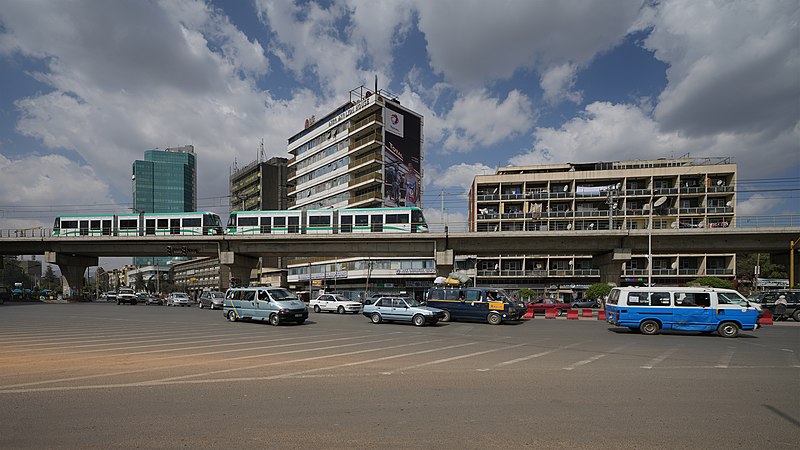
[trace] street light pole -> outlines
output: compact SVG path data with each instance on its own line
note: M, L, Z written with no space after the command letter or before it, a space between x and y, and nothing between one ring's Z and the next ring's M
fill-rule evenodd
M794 259L795 247L800 241L800 237L796 240L790 241L790 289L795 287L795 268Z

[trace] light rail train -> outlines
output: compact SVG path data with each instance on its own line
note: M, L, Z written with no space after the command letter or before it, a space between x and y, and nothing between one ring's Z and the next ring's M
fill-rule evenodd
M154 213L93 215L60 215L55 218L52 235L61 237L80 236L144 236L201 235L303 234L374 233L414 233L427 232L428 228L421 209L413 207L371 208L332 210L235 211L230 214L227 227L223 227L218 215L211 212Z

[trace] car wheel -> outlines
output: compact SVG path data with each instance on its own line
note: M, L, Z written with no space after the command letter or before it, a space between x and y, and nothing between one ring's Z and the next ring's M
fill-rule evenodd
M489 324L493 325L497 325L501 324L502 320L502 318L499 314L493 313L492 313L487 316L487 320Z
M443 321L441 322L450 322L452 319L451 313L449 311L445 310L444 311L444 316L441 320Z
M117 305L121 305L121 302L119 301L117 301Z
M314 309L313 307L315 313L320 313L321 311L321 307L320 309L319 305L314 305Z
M660 329L660 325L657 321L650 319L643 321L640 325L639 329L642 334L647 335L654 335L658 333Z
M269 323L274 326L278 326L279 325L281 320L278 314L272 314L269 318Z
M337 313L340 314L344 314L345 312L345 310L343 306L339 306L337 310Z
M382 318L380 314L376 312L371 315L371 320L373 324L379 324L382 322Z
M227 319L231 322L236 322L238 319L235 311L233 310L229 310L227 314Z
M717 332L723 337L730 338L738 337L739 332L739 327L733 322L724 322L719 325Z
M800 307L793 312L792 317L794 321L800 322Z
M421 314L417 314L413 316L412 321L415 326L424 326L426 321L425 322L425 317Z

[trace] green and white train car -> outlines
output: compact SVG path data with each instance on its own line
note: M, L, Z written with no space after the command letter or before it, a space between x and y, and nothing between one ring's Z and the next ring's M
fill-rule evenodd
M352 233L411 233L428 232L428 227L421 209L413 207L399 207L395 208L364 208L335 210L331 209L294 211L235 211L230 214L226 233L232 235L257 234L329 234Z

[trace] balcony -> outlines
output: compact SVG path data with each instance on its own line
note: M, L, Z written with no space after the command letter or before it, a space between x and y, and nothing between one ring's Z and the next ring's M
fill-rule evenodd
M709 268L707 269L706 270L706 274L709 275L733 275L733 269L723 268Z
M381 153L377 152L371 153L366 155L350 161L348 167L351 169L362 165L368 163L372 162L380 164L383 160Z
M686 208L680 208L679 210L679 214L683 215L684 214L704 214L706 209L707 208L701 207L690 207Z
M693 186L689 187L683 187L680 189L680 193L686 194L687 193L704 193L705 191L705 187L699 186Z
M678 274L681 275L698 275L699 271L698 268L682 268L678 270Z
M477 197L477 201L496 201L500 199L500 196L497 194L478 194Z
M676 188L657 188L653 191L655 195L671 195L678 194L678 189Z
M707 192L711 193L720 192L734 192L734 190L733 186L711 186L707 188Z
M624 195L629 196L647 196L651 195L651 190L647 189L628 189L624 191Z

